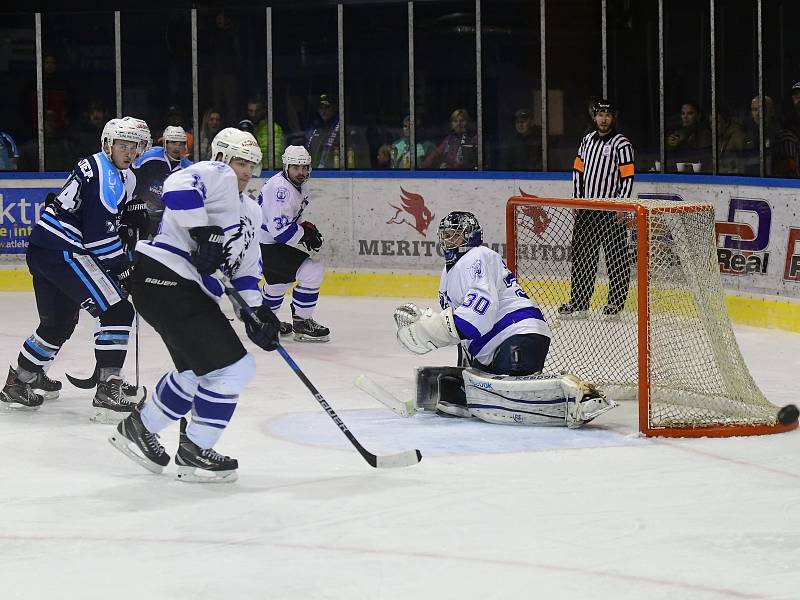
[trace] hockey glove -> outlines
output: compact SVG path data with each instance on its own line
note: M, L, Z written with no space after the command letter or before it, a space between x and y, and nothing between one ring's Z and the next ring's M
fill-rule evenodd
M305 245L308 250L318 252L323 242L323 238L322 236L314 224L308 221L305 221L300 224L303 227L304 233L299 243Z
M258 319L259 323L254 322L251 318L245 319L245 327L247 334L251 341L266 351L272 351L278 348L279 344L279 336L280 322L269 307L263 305L253 309L253 312Z
M418 320L410 325L399 328L396 333L398 341L406 350L415 354L424 354L434 349L449 346L459 343L460 337L454 321L453 309L448 308L439 313L435 313L429 308L423 312Z
M204 226L192 228L189 231L191 238L197 242L197 249L191 253L190 260L197 270L202 275L209 275L215 271L222 265L224 258L224 246L223 248L224 236L223 229L219 226Z
M134 198L123 205L118 233L122 242L125 251L133 251L136 243L141 235L146 230L148 222L148 215L145 201L138 198Z
M396 308L393 315L397 330L415 323L419 320L423 313L414 303L407 303Z
M111 274L116 278L118 285L126 292L130 292L129 287L131 282L132 270L132 265L129 261L116 267L111 270Z

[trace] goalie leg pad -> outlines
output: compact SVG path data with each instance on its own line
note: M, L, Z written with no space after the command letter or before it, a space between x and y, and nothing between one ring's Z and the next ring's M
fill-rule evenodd
M559 377L546 375L512 376L493 376L474 369L466 369L463 374L465 383L468 407L473 416L492 423L526 425L579 427L617 406L615 402L606 398L600 390L574 375L566 375Z
M468 407L472 415L486 422L499 424L549 426L565 426L567 422L567 405L569 401L563 390L560 377L537 375L520 376L492 375L470 368L463 372Z
M464 368L447 366L439 367L426 366L416 368L416 396L414 402L414 407L418 410L435 411L440 397L439 377L444 376L455 377L461 379Z

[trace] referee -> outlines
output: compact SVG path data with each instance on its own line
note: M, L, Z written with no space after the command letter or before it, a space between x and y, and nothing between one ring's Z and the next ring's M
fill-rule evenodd
M609 290L608 301L602 312L604 318L616 318L623 308L629 291L630 261L628 254L628 237L621 213L597 210L576 210L572 240L571 292L569 301L558 309L561 318L587 318L589 302L594 290L599 258L599 248L603 246L609 278ZM573 166L574 198L627 198L631 197L634 175L634 150L630 141L615 130L617 111L609 100L601 99L594 103L591 110L595 130L583 136Z

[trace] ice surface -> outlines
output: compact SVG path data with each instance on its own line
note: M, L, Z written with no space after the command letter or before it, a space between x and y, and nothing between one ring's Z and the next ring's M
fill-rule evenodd
M378 455L418 447L425 456L419 466L380 472L365 463L279 356L253 348L259 370L216 449L240 459L239 482L228 485L194 485L174 481L174 464L161 476L152 475L125 458L106 442L112 426L89 423L91 394L66 384L61 397L34 413L0 412L0 598L161 599L549 599L800 599L800 433L737 439L657 440L637 437L635 405L629 401L583 430L517 428L441 419L426 414L403 420L352 385L356 375L363 372L399 396L411 395L413 367L454 361L452 348L420 357L405 354L395 342L391 313L398 300L323 297L315 318L332 329L330 344L285 343L290 353L364 446ZM796 402L799 335L737 326L737 337L756 380L775 404ZM3 360L13 363L21 343L37 326L33 294L0 294ZM84 314L76 331L49 374L61 379L64 372L87 377L93 368L92 321ZM170 362L160 339L144 325L140 342L142 381L152 387ZM161 442L174 453L178 435L177 426L164 432ZM133 378L132 350L125 371Z

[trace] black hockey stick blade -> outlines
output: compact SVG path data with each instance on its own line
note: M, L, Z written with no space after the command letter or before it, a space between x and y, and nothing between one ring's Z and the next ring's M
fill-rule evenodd
M422 458L422 454L418 449L410 450L390 455L378 456L366 450L349 430L345 424L283 347L278 344L277 351L301 380L329 416L366 461L374 468L400 468L418 464ZM238 292L231 284L230 280L223 274L218 272L218 278L224 286L225 293L239 306L243 319L253 324L260 324L257 318Z
M96 370L89 378L85 379L81 379L73 376L68 373L64 373L66 377L72 385L78 388L83 389L91 389L96 387L98 380L98 374Z

